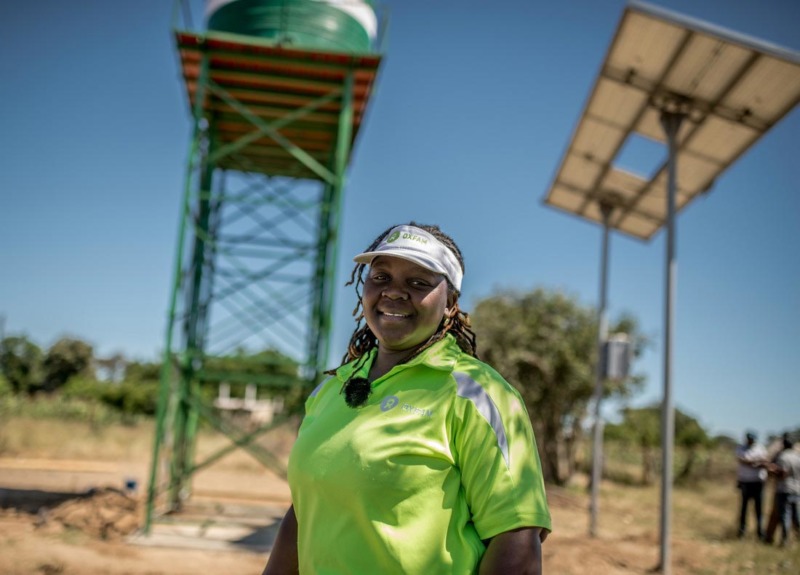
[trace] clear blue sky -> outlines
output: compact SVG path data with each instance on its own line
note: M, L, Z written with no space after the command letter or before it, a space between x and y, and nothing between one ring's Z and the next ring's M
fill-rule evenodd
M0 4L0 314L6 315L5 334L25 333L44 348L65 333L91 341L99 355L120 351L133 358L154 360L162 346L190 124L170 31L172 1L148 0L133 2L43 0ZM560 288L587 305L597 305L601 228L541 205L622 13L624 0L509 1L389 0L391 15L390 41L378 91L356 146L345 196L338 272L341 285L351 268L350 259L389 224L411 220L440 224L463 247L468 268L463 295L466 309L498 288ZM711 193L690 205L678 218L678 263L673 387L676 406L698 418L711 432L739 435L748 427L764 434L800 426L800 109L796 108L719 179ZM663 381L664 232L647 243L614 234L611 244L609 309L612 319L624 311L634 314L655 343L636 367L649 379L635 406L660 400ZM794 50L800 49L800 2L793 0L659 0L656 5ZM352 328L353 291L338 287L333 358L339 358ZM204 3L193 2L196 23Z

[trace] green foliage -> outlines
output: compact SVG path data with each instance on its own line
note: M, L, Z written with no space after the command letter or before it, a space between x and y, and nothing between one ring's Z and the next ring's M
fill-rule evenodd
M530 407L544 402L560 404L566 402L574 403L585 402L591 395L592 365L595 355L595 322L590 311L581 307L573 300L559 293L550 294L540 289L530 293L503 292L478 302L473 315L475 330L479 337L479 351L482 357L519 388ZM559 389L552 388L556 379L562 385ZM558 408L557 413L562 416L564 410Z
M655 469L657 464L656 459L656 449L660 446L661 426L660 407L654 406L636 409L628 408L622 410L623 418L621 424L610 424L605 427L604 434L606 438L614 438L622 443L633 444L639 448L641 455L641 484L646 485L652 483Z
M264 382L271 387L284 387L299 382L297 362L275 350L266 350L255 353L248 353L241 349L230 355L222 356L205 356L203 371L210 373L227 373L231 374L263 376Z
M626 408L622 410L622 421L616 425L612 423L605 426L604 434L605 440L616 440L626 443L636 445L642 448L654 448L660 446L660 438L661 412L659 406L652 406L641 408Z
M642 470L641 481L643 485L653 482L653 473L656 466L655 459L656 453L661 444L661 407L656 405L640 408L627 408L622 410L623 419L620 423L606 425L604 432L605 441L615 441L630 445L635 445L640 449L642 460ZM674 417L675 432L674 445L685 449L686 456L676 480L688 480L699 457L699 451L714 447L714 442L696 419L680 410L675 408Z
M721 447L732 451L738 445L738 441L734 438L727 435L722 434L714 436L710 440L714 447Z
M125 414L135 414L154 415L156 411L158 392L158 381L126 381L117 387L117 393L115 405Z
M608 424L605 428L604 436L606 440L617 440L643 447L652 448L660 446L661 440L661 408L658 404L640 408L626 408L622 410L622 421L617 424ZM711 447L714 443L700 423L693 417L685 413L679 409L675 409L674 419L675 425L675 445L690 448Z
M55 392L56 404L42 400L42 409L24 408L34 416L95 417L95 413L113 413L125 418L155 414L162 368L161 362L128 361L119 353L105 359L95 358L92 346L78 338L62 337L44 354L40 347L23 336L12 336L0 341L0 398L5 400L5 409L26 405L16 396L23 393L32 396L39 391ZM229 355L205 358L197 375L202 383L198 391L209 404L217 394L216 382L230 382L233 397L244 396L246 383L259 384L259 396L283 397L285 409L297 411L301 408L305 397L303 381L299 376L299 365L276 350L265 350L254 353L240 349ZM97 381L93 369L108 376L110 381ZM63 409L51 407L63 403Z
M121 414L109 407L97 402L78 398L66 398L58 395L46 396L39 395L35 398L20 394L18 395L0 396L0 421L6 420L12 417L18 416L36 419L54 419L86 422L95 427L101 427L109 424L123 422L124 419Z
M619 484L643 486L652 485L662 476L662 453L660 445L645 449L635 449L629 439L619 440L607 434L604 441L603 452L603 478ZM675 485L696 485L704 481L711 481L717 484L721 481L728 481L731 485L735 483L736 463L733 450L724 446L709 444L703 447L687 447L676 443L673 452L672 471ZM590 474L591 468L587 466L585 472ZM648 477L642 476L646 468Z
M0 373L0 397L11 395L14 391L10 383L6 377Z
M132 361L126 364L124 371L124 380L129 381L146 381L157 382L160 380L161 362L142 362Z
M683 412L679 409L675 409L675 444L690 449L710 447L713 443L706 431L695 418Z
M41 348L29 340L25 335L7 337L0 341L0 370L9 384L14 393L23 393L32 394L40 388L43 373L42 369L43 355Z
M575 461L570 447L580 435L584 418L595 389L595 369L597 354L597 314L594 309L580 305L575 299L562 293L537 289L527 293L504 291L483 300L477 304L473 317L481 357L507 378L520 392L533 418L540 445L546 479L562 484L568 477ZM640 388L643 377L631 377L619 382L604 381L604 396L629 396ZM611 333L625 330L634 344L634 356L641 352L647 340L638 332L636 321L630 316L626 316L610 328ZM567 453L567 461L562 463L563 453Z
M65 385L70 378L77 375L84 376L91 375L94 356L92 346L81 340L69 337L65 337L60 339L50 347L44 360L43 367L45 372L44 389L48 391L53 391Z
M120 383L106 382L100 382L90 378L82 377L74 377L64 386L61 397L99 403L107 407L127 416L138 415L155 415L158 386L158 381L146 381L126 380Z
M15 393L25 393L31 396L38 391L53 391L61 387L72 377L76 375L90 376L93 365L93 349L89 344L76 338L64 337L59 340L44 354L39 346L23 336L12 336L4 339L0 344L0 369Z
M80 377L74 377L67 383L61 391L61 397L68 399L77 399L97 401L101 401L103 387L110 385L104 382L100 382L92 378Z

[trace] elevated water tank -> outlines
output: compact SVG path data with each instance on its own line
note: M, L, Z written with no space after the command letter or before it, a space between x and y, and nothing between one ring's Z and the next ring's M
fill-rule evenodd
M362 53L370 52L377 35L377 17L369 0L207 0L206 5L207 26L209 30L266 38L288 47Z

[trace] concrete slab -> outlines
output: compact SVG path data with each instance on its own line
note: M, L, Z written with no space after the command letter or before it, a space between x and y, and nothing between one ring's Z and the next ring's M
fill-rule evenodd
M130 544L142 546L212 550L238 551L264 553L271 549L275 539L280 522L289 505L265 503L255 504L220 502L210 501L206 502L192 501L182 511L158 518L153 524L149 536L139 532L125 540Z

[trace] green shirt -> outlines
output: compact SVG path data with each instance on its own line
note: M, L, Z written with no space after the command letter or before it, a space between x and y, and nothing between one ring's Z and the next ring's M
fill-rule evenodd
M354 409L347 406L340 391L344 381L353 373L355 362L346 365L317 387L306 402L306 413L289 460L289 481L298 524L298 551L301 574L403 574L474 573L485 549L482 541L509 530L526 526L551 527L541 468L529 417L518 392L486 364L462 352L450 334L423 353L372 382L373 392L365 406ZM355 374L366 377L375 354L375 349Z

